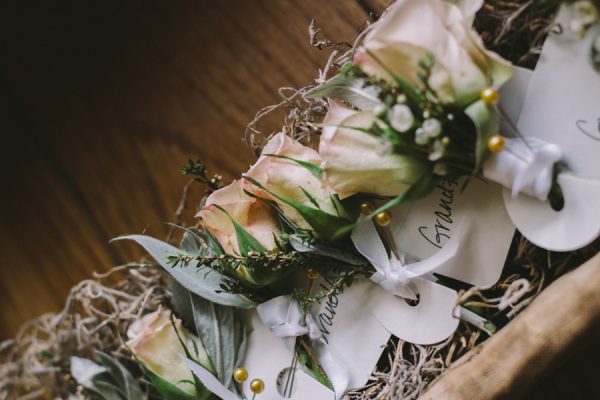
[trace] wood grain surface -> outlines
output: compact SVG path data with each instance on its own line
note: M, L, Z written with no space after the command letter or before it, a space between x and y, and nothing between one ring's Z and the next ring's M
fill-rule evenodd
M379 13L386 0L270 0L169 1L149 0L84 2L63 0L51 2L36 1L4 2L0 7L0 171L2 194L0 209L0 340L12 336L24 321L42 313L60 309L71 286L96 271L139 258L142 253L131 244L108 244L110 239L121 234L143 232L164 237L186 181L178 169L189 158L201 158L211 170L229 179L246 170L253 158L241 140L246 125L260 108L278 101L277 88L284 86L301 86L313 79L328 55L308 45L308 26L313 17L323 28L323 36L337 41L351 40L370 12ZM589 363L578 369L582 355L541 386L537 398L582 398L557 389L593 383ZM265 128L276 131L276 124Z

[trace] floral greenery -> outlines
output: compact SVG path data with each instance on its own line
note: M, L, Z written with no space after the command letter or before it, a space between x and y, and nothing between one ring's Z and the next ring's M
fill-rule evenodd
M151 265L134 265L115 269L112 276L119 275L116 283L101 285L102 276L74 288L64 311L58 315L39 318L19 333L15 341L2 346L0 382L0 393L15 397L43 390L64 398L76 391L81 392L68 373L68 360L71 354L89 355L94 348L117 354L142 383L143 388L152 398L156 396L148 382L144 381L137 367L131 363L121 346L127 326L135 317L172 300L158 269ZM508 265L499 284L486 291L473 290L463 294L462 302L483 304L486 316L502 326L527 305L537 293L559 276L582 262L598 250L598 242L580 251L567 254L558 254L539 249L517 235L508 258ZM447 342L433 346L415 346L393 339L388 346L368 387L348 394L349 399L372 399L386 391L389 396L416 396L425 386L462 355L482 340L481 335L462 323L456 334ZM489 47L496 46L500 54L514 61L523 60L520 64L531 65L537 56L536 47L547 30L556 0L537 0L522 13L515 13L523 3L519 1L500 2L489 0L476 19L476 23ZM516 277L527 279L532 284L526 296L508 310L497 310L494 300L503 294ZM184 172L199 176L199 181L205 184L211 180L197 163L191 162ZM346 284L361 273L348 266L339 277ZM315 111L319 119L323 112L323 103L317 100L310 104L321 108ZM308 304L317 297L329 293L318 293L303 303ZM305 106L302 116L314 115ZM292 135L306 133L290 129ZM306 124L296 124L303 130ZM505 25L509 18L514 24ZM292 102L286 102L286 106L293 107Z
M321 291L313 295L309 294L303 289L292 289L292 294L297 298L305 308L316 302L343 291L343 288L351 285L354 278L362 276L367 277L373 273L373 268L369 262L357 255L353 262L343 261L330 256L319 255L314 252L300 252L293 250L284 251L278 250L268 252L261 252L251 251L244 255L228 254L210 254L200 251L201 255L175 254L168 255L168 262L174 268L207 268L218 272L229 278L218 290L230 293L243 295L257 302L264 301L275 295L271 289L239 279L241 268L251 275L262 272L271 273L279 273L279 279L299 270L306 275L309 270L328 275L333 283L328 291ZM316 239L303 239L307 245L315 245ZM315 268L318 265L327 265L326 269Z

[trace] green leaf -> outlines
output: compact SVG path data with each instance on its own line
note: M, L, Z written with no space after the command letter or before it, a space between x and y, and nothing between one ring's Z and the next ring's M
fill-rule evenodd
M301 362L308 367L317 381L318 381L325 386L332 390L333 390L333 386L328 378L322 371L316 363L308 354L305 349L300 349ZM315 354L313 347L310 343L306 345L312 349L313 354Z
M369 220L378 214L391 208L401 204L417 200L431 192L431 191L435 186L440 178L429 172L423 175L403 193L394 198L393 198L378 208L372 213L365 218ZM354 223L341 228L336 234L337 237L348 234L351 231L358 225L358 223Z
M471 104L465 109L465 113L473 122L475 126L477 135L476 144L476 153L475 172L480 170L482 163L488 152L487 143L491 136L498 134L499 128L499 123L500 119L498 109L494 106L487 106L481 99Z
M183 235L182 240L180 244L180 248L187 253L194 255L198 255L200 252L200 247L196 238L194 234L190 231L186 230Z
M129 400L123 394L119 388L113 384L107 381L106 381L99 378L94 381L95 392L99 394L100 396L106 400Z
M108 355L100 351L96 351L95 354L98 358L104 367L106 367L108 371L123 395L125 399L132 400L144 400L144 395L137 382L128 370L119 362Z
M321 210L309 207L303 204L278 195L267 189L261 184L253 178L246 176L242 177L249 181L261 189L265 191L282 202L296 209L305 220L317 233L321 237L325 239L331 239L336 238L336 233L351 222L347 219L329 214Z
M181 336L177 327L173 314L171 312L170 318L171 324L180 343L184 351L185 355L188 359L198 359L198 348L196 343L192 340L192 344L193 344L196 357L191 353L187 345ZM192 379L194 379L193 383L195 387L197 393L202 393L205 388L198 378L194 374ZM188 380L182 380L176 383L184 382L182 383L188 382Z
M234 367L240 367L245 358L248 342L248 336L246 326L241 319L235 318L235 328L234 341L236 350Z
M201 393L199 393L195 396L188 393L171 383L163 379L142 364L141 364L145 375L150 381L161 395L164 400L180 400L217 399L206 389Z
M173 309L183 320L186 326L193 326L194 318L191 300L192 293L170 276L168 278L168 284L171 294L171 302Z
M96 352L96 356L99 357L103 365L100 365L88 359L77 357L71 357L70 364L71 376L81 385L87 389L96 393L102 398L106 400L140 400L144 399L144 395L136 380L122 364L104 353Z
M317 208L320 209L320 207L317 201L313 195L312 195L302 187L300 185L300 188L309 201Z
M367 85L369 81L364 78L359 78L343 74L338 74L315 88L312 89L305 94L305 98L311 98L330 97L342 100L360 109L372 109L382 103L378 96L380 95L377 87L372 85Z
M245 297L238 294L234 294L223 292L216 292L226 280L224 276L216 271L189 267L185 268L181 267L177 267L173 268L169 263L168 256L179 254L189 254L169 244L148 236L142 235L130 235L118 237L112 240L132 240L140 245L160 264L162 268L180 284L191 292L210 301L220 304L242 308L251 308L255 306L253 302Z
M296 159L288 156L283 155L271 154L266 154L266 156L277 158L290 160L305 168L314 176L321 181L323 178L323 173L324 173L322 168L312 163L301 160Z
M217 255L221 255L225 254L225 253L222 247L216 238L210 231L207 230L203 232L206 234L210 248L216 256Z
M227 210L220 206L215 204L218 209L227 215L233 225L235 230L238 243L239 250L242 255L246 255L252 251L260 253L263 253L267 251L257 239L256 239L249 233L238 223L231 216Z

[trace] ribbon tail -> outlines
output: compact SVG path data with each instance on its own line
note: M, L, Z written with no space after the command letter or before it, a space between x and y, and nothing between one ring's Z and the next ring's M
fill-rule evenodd
M240 396L227 388L209 371L199 364L188 358L182 355L181 357L199 380L208 390L219 397L223 400L242 400Z

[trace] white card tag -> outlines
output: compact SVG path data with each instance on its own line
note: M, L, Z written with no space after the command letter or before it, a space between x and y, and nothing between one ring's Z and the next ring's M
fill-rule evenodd
M249 386L252 379L259 378L265 382L265 390L259 395L261 400L279 400L283 398L278 389L278 380L281 384L285 370L292 365L293 351L287 348L281 338L277 337L262 323L255 310L249 312L248 328L252 330L248 337L248 346L243 365L249 372L249 378L243 385L243 393L246 398L254 398ZM285 397L294 400L319 399L334 399L334 392L309 375L298 368L295 374L290 397Z
M366 383L390 337L390 332L382 326L374 316L373 311L378 305L368 301L373 295L382 289L365 279L359 279L352 286L344 288L342 293L323 300L320 304L315 304L312 309L312 314L325 340L345 363L349 373L349 388L357 388L362 386ZM330 284L326 280L318 284L322 286L316 290L329 290ZM395 310L394 315L400 317Z
M373 314L382 325L396 336L411 343L427 345L440 342L452 335L458 326L459 320L453 316L453 311L456 305L457 293L453 290L431 281L416 277L412 282L416 287L420 297L419 303L414 306L409 305L404 299L389 293L376 287L372 290L372 295L367 298L373 310Z
M519 135L515 128L519 120L530 84L533 71L519 67L514 67L512 78L506 83L502 87L500 91L500 107L503 111L503 117L500 121L500 133L504 136L514 137Z
M391 210L393 221L392 231L399 249L420 259L426 259L434 254L445 245L456 231L458 226L462 224L459 250L454 257L440 265L434 272L480 287L488 287L496 283L501 274L515 229L503 206L502 189L498 184L475 178L471 178L465 190L461 192L464 180L457 181L445 180L437 186L431 194L410 206L400 206Z
M565 193L565 207L559 212L553 211L547 202L533 201L524 194L513 199L506 193L505 201L508 212L518 229L530 240L538 246L557 251L568 251L584 246L594 240L599 234L600 209L592 205L597 199L600 171L598 157L600 149L600 73L592 67L589 56L592 40L600 31L600 24L596 24L583 39L564 33L560 35L551 34L546 40L527 95L518 123L519 131L526 137L535 137L560 146L564 155L564 161L576 177L565 174L559 179ZM571 18L572 7L564 5L561 10L557 21L565 26Z

